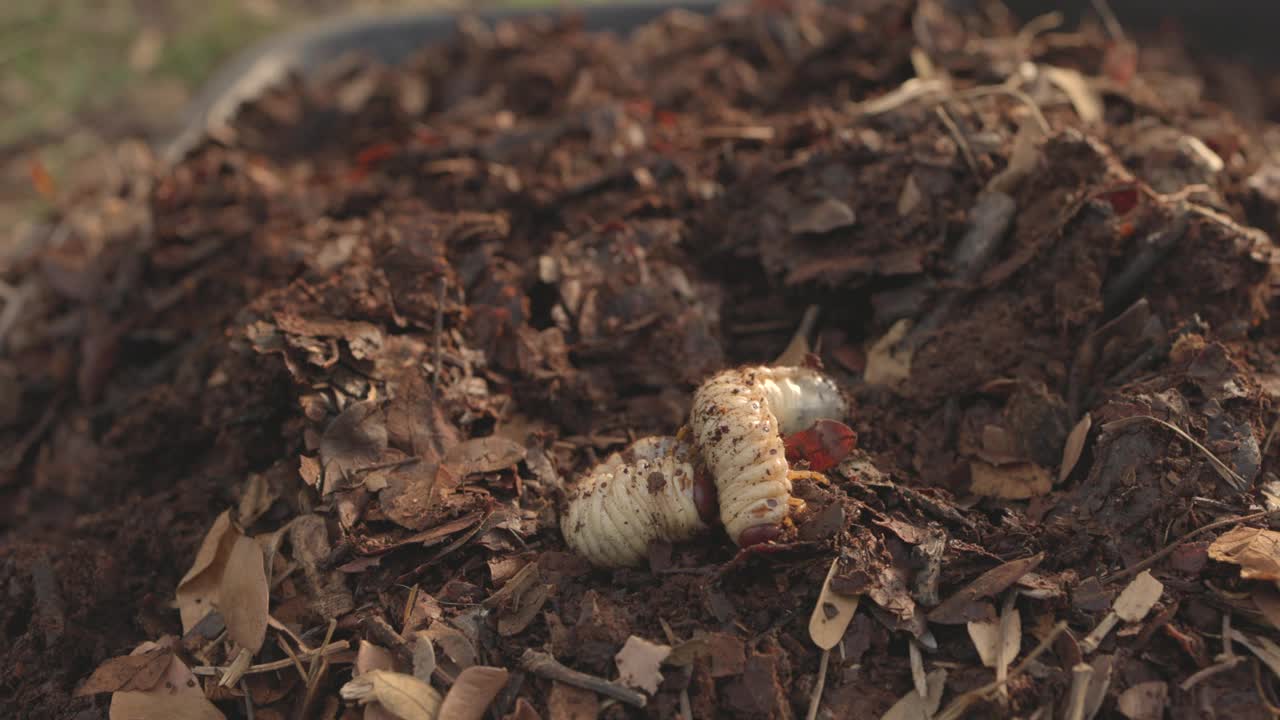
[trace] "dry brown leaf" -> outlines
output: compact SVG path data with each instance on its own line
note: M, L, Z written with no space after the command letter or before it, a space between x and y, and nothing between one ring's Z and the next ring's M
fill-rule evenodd
M508 679L508 671L500 668L484 666L473 666L463 671L455 680L439 709L437 720L481 720L492 701L506 684Z
M645 691L650 694L655 693L663 678L660 668L661 664L670 654L672 650L670 646L653 643L632 634L614 658L619 671L619 679L622 684Z
M443 651L445 656L452 662L453 667L446 667L450 674L455 676L463 670L476 664L477 653L473 643L465 634L441 621L435 621L424 633Z
M322 477L321 465L318 459L304 455L299 456L299 474L303 481L314 488L319 488Z
M191 568L177 586L176 601L180 612L184 633L189 631L214 608L223 571L235 543L242 535L231 521L230 511L224 511L214 522L204 539Z
M424 682L428 682L437 666L437 662L434 645L429 636L424 632L418 631L413 634L412 646L413 650L413 675Z
M923 698L915 689L911 690L896 703L882 716L880 720L925 720L933 717L938 711L945 686L947 674L945 669L937 669L927 674L928 696Z
M1156 681L1151 681L1133 685L1118 696L1117 703L1117 710L1129 720L1162 720L1168 697L1168 688L1166 682Z
M434 720L442 703L439 693L429 685L409 675L383 670L372 670L351 680L339 689L342 699L367 704L375 701L384 709L402 720Z
M1208 554L1212 559L1241 566L1241 577L1246 579L1280 581L1280 532L1267 529L1247 527L1237 527L1218 538L1208 547Z
M170 661L161 679L154 688L147 691L123 691L113 693L109 711L109 720L225 720L225 716L206 698L199 683L186 665L176 657L170 656ZM156 643L144 643L132 653L138 656L157 648Z
M269 509L276 499L266 473L253 473L247 479L240 498L237 511L237 520L241 526L247 527L251 525Z
M984 666L996 669L998 661L1008 664L1015 659L1021 646L1021 624L1019 611L1015 607L1010 611L1008 620L972 621L967 624L967 629ZM1001 644L1001 622L1007 623L1008 630Z
M820 234L851 225L856 221L855 212L844 202L825 194L822 194L808 200L800 199L792 207L787 219L789 232L793 234L815 233Z
M903 319L898 321L880 338L868 347L864 379L867 384L890 387L896 387L907 381L910 377L913 352L909 347L898 347L901 340L906 337L912 326L911 319Z
M525 446L501 435L467 440L449 449L445 456L445 463L461 477L474 474L494 472L512 467L525 457L526 451Z
M1051 66L1042 66L1041 70L1048 80L1064 92L1080 117L1085 124L1092 124L1101 121L1103 117L1104 107L1101 95L1088 79L1076 70Z
M1045 495L1052 489L1053 483L1052 477L1047 469L1031 463L1024 463L998 466L976 460L970 463L971 482L969 491L978 496L1014 500L1028 499Z
M262 645L267 627L269 607L269 589L265 572L263 551L257 542L251 538L240 536L236 541L231 551L222 574L217 596L216 605L223 616L229 637L242 647L256 654Z
M897 202L897 211L899 216L905 217L911 214L924 201L924 196L914 178L914 175L909 175L904 183Z
M156 647L143 653L111 658L99 665L81 687L76 690L75 696L83 696L106 692L131 691L145 691L153 688L168 669L173 655L171 647Z
M394 670L394 659L389 650L362 639L359 644L354 664L355 671L357 675L374 670Z
M325 478L324 492L328 493L338 488L335 481L357 470L379 464L388 445L388 434L384 414L376 401L365 401L351 404L330 423L321 438L319 449Z
M593 692L575 687L561 682L553 682L548 697L548 711L550 720L596 720L600 712L600 704L598 696Z
M1039 124L1031 120L1025 120L1021 124L1014 138L1007 165L1000 173L992 177L986 187L986 192L1014 193L1019 185L1036 169L1043 155L1039 147L1039 142L1046 134Z
M1058 475L1058 483L1064 482L1074 469L1082 454L1092 423L1091 415L1086 412L1069 433L1064 446L1062 459Z
M859 602L860 596L851 597L834 592L831 588L832 580L835 576L840 557L836 557L832 562L809 622L809 632L811 639L820 649L829 650L839 643L856 612Z
M950 596L928 614L928 621L943 624L961 624L973 619L969 614L971 604L978 599L991 596L1002 592L1038 566L1044 557L1044 552L1035 555L1007 562L984 573L964 588Z

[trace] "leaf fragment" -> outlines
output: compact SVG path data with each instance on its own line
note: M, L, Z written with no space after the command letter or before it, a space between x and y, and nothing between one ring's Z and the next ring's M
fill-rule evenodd
M897 702L882 716L880 720L924 720L928 718L933 718L939 709L946 682L947 674L946 669L936 669L926 676L929 695L922 697L917 690L912 689Z
M144 691L152 689L167 671L173 654L171 647L157 647L143 653L111 658L99 665L90 676L75 692L76 697L105 692L130 691Z
M216 604L223 617L230 638L242 647L256 654L261 648L267 628L269 605L269 589L264 566L264 556L261 546L251 538L242 536L236 539L228 558L220 580Z
M442 703L436 720L481 720L492 701L506 684L508 679L508 670L486 666L473 666L463 671L457 678Z
M973 619L970 615L970 607L976 600L994 595L1002 592L1038 566L1044 558L1044 552L1035 555L1006 562L982 574L968 585L950 596L928 614L928 621L943 624L961 624Z
M1008 465L993 465L983 461L975 460L970 462L970 492L978 496L1014 500L1022 500L1045 495L1052 489L1053 481L1048 470L1038 465L1030 463L1019 463Z
M1083 453L1084 447L1093 422L1089 413L1085 413L1072 429L1067 438L1063 450L1063 455L1058 474L1058 483L1064 482L1074 469Z
M442 702L440 695L434 688L413 676L386 670L373 670L356 677L342 686L339 692L343 699L366 705L376 701L381 707L402 720L435 720Z
M1209 557L1215 560L1241 566L1240 574L1243 579L1276 581L1280 580L1280 532L1267 529L1241 526L1233 529L1214 540L1208 549Z

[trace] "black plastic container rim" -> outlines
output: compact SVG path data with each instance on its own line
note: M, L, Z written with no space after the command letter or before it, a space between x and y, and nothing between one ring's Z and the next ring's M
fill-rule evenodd
M188 105L176 134L161 146L163 158L175 162L196 147L208 133L230 122L240 107L294 71L312 70L350 51L361 51L391 65L403 60L424 45L450 38L457 28L457 14L434 10L338 17L269 38L237 56L221 68ZM1177 24L1196 45L1215 53L1269 67L1280 65L1280 44L1273 39L1280 30L1280 3L1273 0L1110 0L1122 24L1131 31L1148 31L1169 20ZM571 8L586 30L626 33L677 8L706 15L723 3L716 0L652 1L586 4ZM1093 0L1004 0L1016 16L1026 19L1053 10L1065 13L1069 24L1093 10ZM474 14L487 22L565 12L562 7L496 10ZM978 0L945 0L957 6L975 6Z

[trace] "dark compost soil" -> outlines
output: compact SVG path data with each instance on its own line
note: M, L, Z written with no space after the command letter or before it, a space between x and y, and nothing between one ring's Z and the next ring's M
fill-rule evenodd
M1273 157L1277 102L1247 69L1192 55L1174 35L1141 40L1141 50L1097 28L1021 27L997 11L962 19L929 2L759 3L706 18L678 11L626 38L578 32L572 20L461 26L457 38L401 68L342 62L308 87L295 82L253 102L230 130L167 170L135 146L118 148L105 175L69 196L55 224L3 268L9 291L0 318L0 589L0 713L6 717L105 717L112 696L164 693L161 675L192 669L225 717L394 717L339 699L355 665L426 676L443 694L471 664L510 671L502 688L440 717L693 717L802 718L818 694L817 717L879 718L901 699L955 717L1271 718L1280 663L1277 535L1265 531L1280 506L1274 401L1280 393L1273 234L1280 222L1280 166ZM556 526L563 485L633 438L678 431L698 383L725 366L774 362L794 338L848 390L859 447L835 468L795 482L805 506L779 541L740 552L720 533L652 551L648 568L597 571L567 551ZM642 708L606 697L623 684L615 657L632 636L672 648ZM831 592L863 598L816 691L821 655L807 627L835 557ZM1092 649L1091 632L1143 569L1161 585ZM523 654L532 648L590 677L599 693L555 680ZM144 660L116 661L81 688L95 668L149 640L160 643ZM211 716L197 686L176 700Z

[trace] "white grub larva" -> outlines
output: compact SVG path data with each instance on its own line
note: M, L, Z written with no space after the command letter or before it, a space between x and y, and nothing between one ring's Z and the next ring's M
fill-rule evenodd
M776 537L789 511L792 488L782 435L804 430L820 419L844 420L848 405L833 379L812 368L753 366L723 371L706 381L694 395L690 426L701 457L716 486L721 520L729 535L742 547Z
M648 556L648 543L658 540L675 543L689 539L709 527L699 516L699 499L694 476L693 452L690 444L672 437L648 437L637 441L621 452L612 454L569 489L567 510L561 520L562 533L570 548L596 566L615 567L638 565Z

